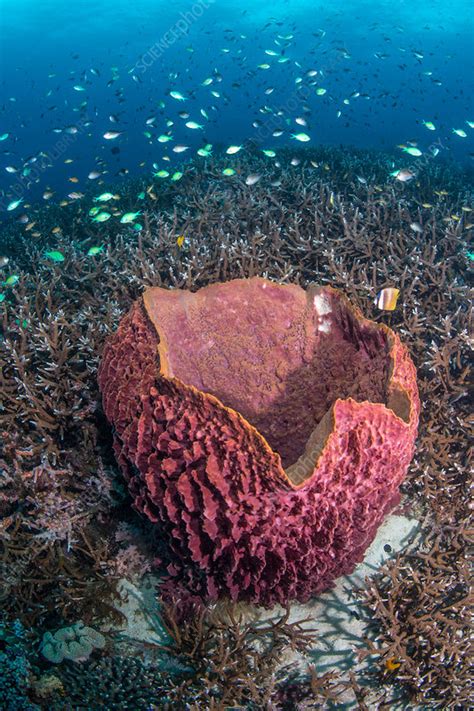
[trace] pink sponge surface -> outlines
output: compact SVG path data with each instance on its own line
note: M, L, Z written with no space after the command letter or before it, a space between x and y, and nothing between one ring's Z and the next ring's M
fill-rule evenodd
M384 517L398 500L398 490L413 454L419 411L415 369L406 349L390 328L365 320L343 295L329 287L302 288L256 278L211 285L196 292L150 288L132 308L106 345L98 375L105 413L114 428L115 448L137 509L158 525L169 558L168 573L186 584L189 589L207 597L227 596L268 606L294 599L304 601L329 587L336 577L350 572L361 559Z

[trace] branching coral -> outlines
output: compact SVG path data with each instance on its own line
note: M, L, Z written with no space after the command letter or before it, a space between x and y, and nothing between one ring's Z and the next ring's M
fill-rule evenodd
M281 172L255 155L238 155L241 174L261 173L261 181L250 188L240 180L222 182L223 160L208 160L177 183L156 185L143 205L144 231L132 235L118 223L84 229L87 198L63 210L50 205L36 216L43 236L34 240L15 221L2 229L2 249L10 258L9 268L21 278L15 286L2 289L5 299L0 308L0 603L3 609L29 626L54 629L80 617L87 623L114 610L110 605L115 585L116 525L131 516L112 503L123 501L118 474L114 479L109 434L97 404L96 370L104 340L148 285L194 290L211 283L259 275L281 282L330 284L341 290L370 317L391 324L408 347L417 366L422 409L415 456L402 487L402 510L422 517L421 538L369 584L379 657L401 638L418 631L417 644L405 654L422 661L422 675L409 663L379 677L380 697L397 685L412 695L421 681L422 704L455 709L457 697L467 699L472 683L464 662L455 667L448 659L448 677L436 661L453 642L452 627L431 616L445 607L447 593L464 595L464 533L468 520L470 455L466 445L470 430L468 399L469 331L469 211L472 200L472 172L438 160L425 165L411 185L386 180L394 155L329 147L280 154ZM82 515L72 519L70 534L47 508L51 500L47 491L54 490L60 505L71 500ZM397 310L390 316L378 313L371 302L385 285L402 289ZM43 260L45 249L61 249L66 256L66 267ZM144 185L128 183L118 189L131 204ZM470 632L461 611L456 638L468 639ZM99 241L107 246L99 257L87 257L87 248ZM404 601L409 599L416 627L406 618ZM357 690L360 707L371 704L364 691ZM423 228L423 234L414 234L409 225L416 220ZM177 246L178 234L187 235L182 249ZM53 225L60 225L63 236L51 233ZM349 681L357 687L356 672L349 673ZM294 155L302 161L297 167L289 164ZM415 558L418 550L432 560ZM43 531L34 525L41 516ZM427 594L413 595L420 587Z
M289 669L281 665L289 651L307 653L315 638L315 630L307 626L308 620L289 623L289 612L264 621L256 619L245 620L243 613L236 604L220 604L210 607L204 606L201 600L183 589L169 584L164 588L161 614L163 624L170 638L169 644L161 648L187 670L184 680L178 679L171 684L167 695L172 702L172 708L185 708L187 703L191 709L212 708L218 711L235 706L242 706L249 709L281 708L285 699L291 699L291 690L286 684ZM336 698L341 689L338 682L330 675L320 679L319 688L306 688L305 695L319 701L332 696Z

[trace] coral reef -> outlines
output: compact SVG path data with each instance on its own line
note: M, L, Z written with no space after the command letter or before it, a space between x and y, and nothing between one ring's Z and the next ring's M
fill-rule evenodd
M263 178L249 189L237 173L235 181L222 181L223 160L207 161L173 184L158 183L142 205L145 229L138 235L111 221L92 228L87 221L88 197L64 210L52 204L36 215L43 238L34 238L15 222L3 229L2 246L19 281L2 290L0 360L0 606L10 620L19 618L27 630L35 629L39 635L81 619L89 626L114 613L113 600L118 580L114 563L117 554L135 541L120 541L115 536L124 523L153 536L132 512L111 452L111 437L98 403L97 368L106 338L147 286L195 290L210 283L259 275L279 282L306 285L315 281L341 289L369 318L392 325L408 348L417 367L422 408L414 458L402 485L400 511L419 517L421 533L411 545L369 581L361 594L373 619L368 657L378 671L376 699L368 699L358 672L343 673L361 707L382 708L396 695L406 707L457 709L471 693L471 674L466 672L465 642L471 633L463 612L470 585L467 569L471 457L466 444L470 430L468 401L470 237L473 174L441 160L427 162L411 183L391 182L388 176L398 155L329 147L280 155L281 171L249 153L237 159L243 175L259 173ZM401 289L396 311L389 314L377 311L372 301L384 286ZM128 183L119 187L131 204L144 185ZM61 265L44 259L44 249L61 249L66 258ZM98 257L87 256L90 245L105 245ZM423 227L420 235L409 228L414 221ZM187 235L181 249L176 237ZM59 237L51 231L56 225L62 229ZM292 157L298 157L300 165L289 165Z
M391 329L365 320L339 293L328 287L303 289L255 278L212 285L195 293L149 288L106 345L98 376L106 414L114 427L117 451L138 510L160 525L160 539L169 541L168 572L210 598L228 594L233 599L269 605L295 599L303 601L329 587L336 576L351 572L372 539L384 515L398 500L398 488L412 456L419 409L415 371L406 350Z
M61 670L60 677L66 702L60 698L50 700L49 708L55 711L62 711L66 708L76 711L88 711L92 709L119 709L135 711L148 711L159 698L159 708L164 711L168 708L164 694L162 678L159 671L145 667L140 659L129 657L112 656L73 667L69 666Z
M17 620L10 624L0 617L0 708L10 711L35 711L40 708L31 701L29 695L32 679L32 667L28 655L29 641L21 623Z
M173 675L167 686L167 697L171 703L171 708L189 708L195 710L206 708L218 710L237 706L255 710L269 708L281 709L294 691L287 683L289 667L284 663L289 651L307 654L315 640L315 630L307 625L308 619L290 623L288 609L281 615L262 621L254 614L244 621L244 613L250 611L234 603L225 602L206 606L203 601L170 581L164 586L161 610L162 622L169 635L169 643L156 649L161 655L164 651L186 671ZM346 685L330 675L317 676L313 671L314 687L305 691L306 696L320 703L323 699L336 698Z

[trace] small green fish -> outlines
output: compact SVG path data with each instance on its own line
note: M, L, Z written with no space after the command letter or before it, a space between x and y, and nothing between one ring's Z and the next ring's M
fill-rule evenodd
M120 223L124 224L128 224L134 221L141 213L141 211L136 211L138 212L130 212L126 213L121 217L120 222Z
M239 146L235 145L231 145L226 149L226 153L230 155L231 155L235 154L241 150L242 146L240 144Z
M0 293L0 303L4 301L5 299L5 295L4 293Z
M302 133L295 134L291 134L291 138L292 138L301 142L306 142L310 141L310 137L308 134L304 133L300 132Z
M422 155L422 151L419 149L415 147L410 146L406 147L406 146L402 148L402 150L410 155L415 157L419 157Z
M92 217L96 215L100 212L101 208L97 206L90 208L88 215Z
M199 129L203 129L203 125L201 124L199 124L193 121L189 121L185 124L187 128L196 130Z
M132 226L132 228L136 231L142 231L143 229L143 225L139 224L141 223L137 223Z
M262 149L263 154L268 157L270 157L272 158L276 156L276 152L272 150L268 149Z
M432 131L436 130L436 128L433 122L429 121L422 121L423 124L427 129Z
M145 192L140 192L137 196L137 198L141 200L145 199Z
M474 129L474 121L472 121L466 120L467 125L472 129ZM1 136L0 139L1 140L3 140Z
M212 152L212 144L205 144L207 145L202 148L198 149L197 154L202 157L208 157Z
M175 182L181 179L183 175L183 172L179 171L177 171L173 173L171 177L171 180Z
M234 169L230 168L225 168L224 170L223 168L222 174L226 176L231 176L235 174L236 172Z
M90 247L87 253L87 256L95 256L99 254L103 251L104 248L103 245L101 246L94 246Z
M113 194L109 192L105 192L98 196L99 197L94 198L94 201L99 202L105 202L109 201L114 198L114 194Z
M55 250L50 250L52 251L47 251L45 252L45 256L55 262L62 262L65 260L65 256L59 251Z
M452 129L453 133L454 133L460 137L465 138L467 137L467 135L465 131L461 129L454 129L454 128Z
M165 134L163 134L158 137L158 141L161 143L164 143L173 140L172 136Z
M14 274L8 277L3 283L4 286L12 286L16 284L19 280L19 276Z
M318 96L322 96L327 93L327 90L324 88L320 87L316 89L316 93Z
M101 223L106 221L111 218L111 214L107 212L101 212L98 214L93 219L93 221L96 222Z
M7 132L0 135L0 141L2 141L6 140L9 136L10 134Z
M162 178L166 178L170 175L168 171L164 170L160 170L154 173L153 172L154 177Z
M20 198L20 199L10 202L7 207L7 211L12 211L16 209L23 201L23 198Z

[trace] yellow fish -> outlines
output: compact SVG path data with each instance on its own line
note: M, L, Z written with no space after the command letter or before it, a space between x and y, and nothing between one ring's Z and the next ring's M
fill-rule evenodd
M391 311L395 310L400 292L400 290L396 288L389 287L381 290L376 298L375 303L380 310Z
M176 242L179 248L182 248L185 238L185 236L183 235L179 235L177 238Z
M385 663L385 666L388 671L392 671L398 669L401 665L401 663L396 661L396 657L392 657L388 659L387 659Z

